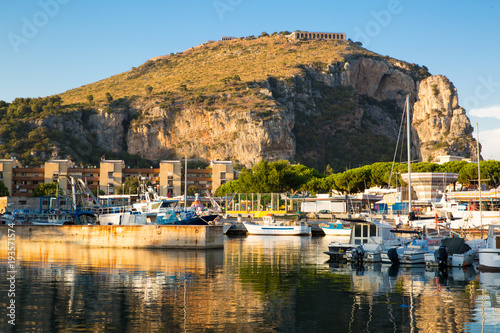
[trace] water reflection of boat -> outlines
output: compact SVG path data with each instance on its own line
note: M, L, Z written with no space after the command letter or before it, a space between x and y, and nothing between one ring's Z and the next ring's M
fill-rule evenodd
M490 298L491 307L496 308L500 308L500 272L495 272L481 271L479 275L479 280L481 287L487 290Z

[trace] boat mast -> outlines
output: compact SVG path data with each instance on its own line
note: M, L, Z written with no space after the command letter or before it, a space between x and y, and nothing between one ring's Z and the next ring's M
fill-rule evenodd
M184 201L184 208L187 208L187 154L185 157L185 182Z
M410 114L409 95L407 95L406 97L406 101L407 123L407 143L408 175L408 212L409 220L410 220L412 209L411 183L411 153L410 126Z
M483 232L482 213L482 202L481 183L480 164L480 160L479 141L479 131L478 124L476 121L477 137L477 153L478 173L478 179L479 199L479 207L480 221L481 235L481 239L483 239Z

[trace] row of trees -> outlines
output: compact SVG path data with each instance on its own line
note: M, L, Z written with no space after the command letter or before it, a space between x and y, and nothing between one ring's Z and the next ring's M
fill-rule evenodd
M243 168L242 172L237 180L224 184L217 189L216 196L223 196L232 193L280 193L285 192L308 191L314 194L319 193L329 193L332 189L340 192L355 193L362 192L366 189L375 186L406 186L400 175L408 172L408 164L385 162L376 163L338 173L334 173L327 176L321 174L314 169L301 165L294 165L282 160L275 162L262 161L250 169ZM465 185L477 183L478 176L477 164L462 161L458 162L449 162L441 165L433 163L420 163L412 164L412 172L446 172L459 174L458 182ZM480 162L482 183L496 187L500 184L500 162L491 160Z
M308 191L314 194L319 193L329 193L332 189L340 192L355 193L362 192L366 189L375 186L406 186L400 175L408 172L407 164L384 162L376 163L338 173L334 173L325 176L314 169L299 164L294 166L284 159L276 162L262 161L250 169L243 168L238 179L222 185L216 191L215 196L223 196L233 193L275 193ZM477 164L461 161L442 164L420 162L412 165L412 172L438 172L459 173L458 182L465 185L477 184L478 174ZM500 184L500 161L489 160L480 162L482 183L497 188ZM140 187L140 181L138 177L128 177L122 186L114 189L116 194L137 194ZM34 197L47 196L56 196L57 183L43 183L38 185L33 194ZM0 195L10 195L4 183L0 180ZM193 185L188 190L188 195L194 195L197 190ZM152 186L151 182L147 182L145 186Z

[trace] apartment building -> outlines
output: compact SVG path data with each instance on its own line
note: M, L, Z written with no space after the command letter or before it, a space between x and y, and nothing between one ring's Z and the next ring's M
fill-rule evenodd
M117 188L122 187L127 178L137 176L151 184L160 196L178 196L183 195L185 190L194 185L202 195L207 191L213 194L218 187L224 183L235 179L232 161L212 161L208 169L186 169L184 164L178 160L166 160L160 162L159 168L131 168L126 166L124 160L102 160L99 166L83 167L76 166L71 160L49 160L41 168L33 168L23 167L16 159L0 159L0 178L8 189L11 196L18 197L30 197L39 184L46 183L59 182L61 187L66 188L70 186L69 181L70 177L82 179L90 190L99 190L107 194L114 194ZM123 193L134 193L136 189L124 188Z

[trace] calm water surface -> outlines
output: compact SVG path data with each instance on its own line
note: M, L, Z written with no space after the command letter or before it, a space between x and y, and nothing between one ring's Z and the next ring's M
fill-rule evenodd
M445 274L423 268L398 268L387 265L366 265L362 268L344 264L329 264L324 252L332 238L326 237L249 236L234 238L226 237L224 250L203 251L104 249L87 248L73 245L38 243L17 245L16 302L16 326L8 325L7 312L9 281L2 279L0 283L0 303L3 309L0 324L1 332L461 332L500 332L500 273L480 273L472 268L467 270L451 269ZM6 246L2 245L0 253L0 268L3 277L8 275Z

